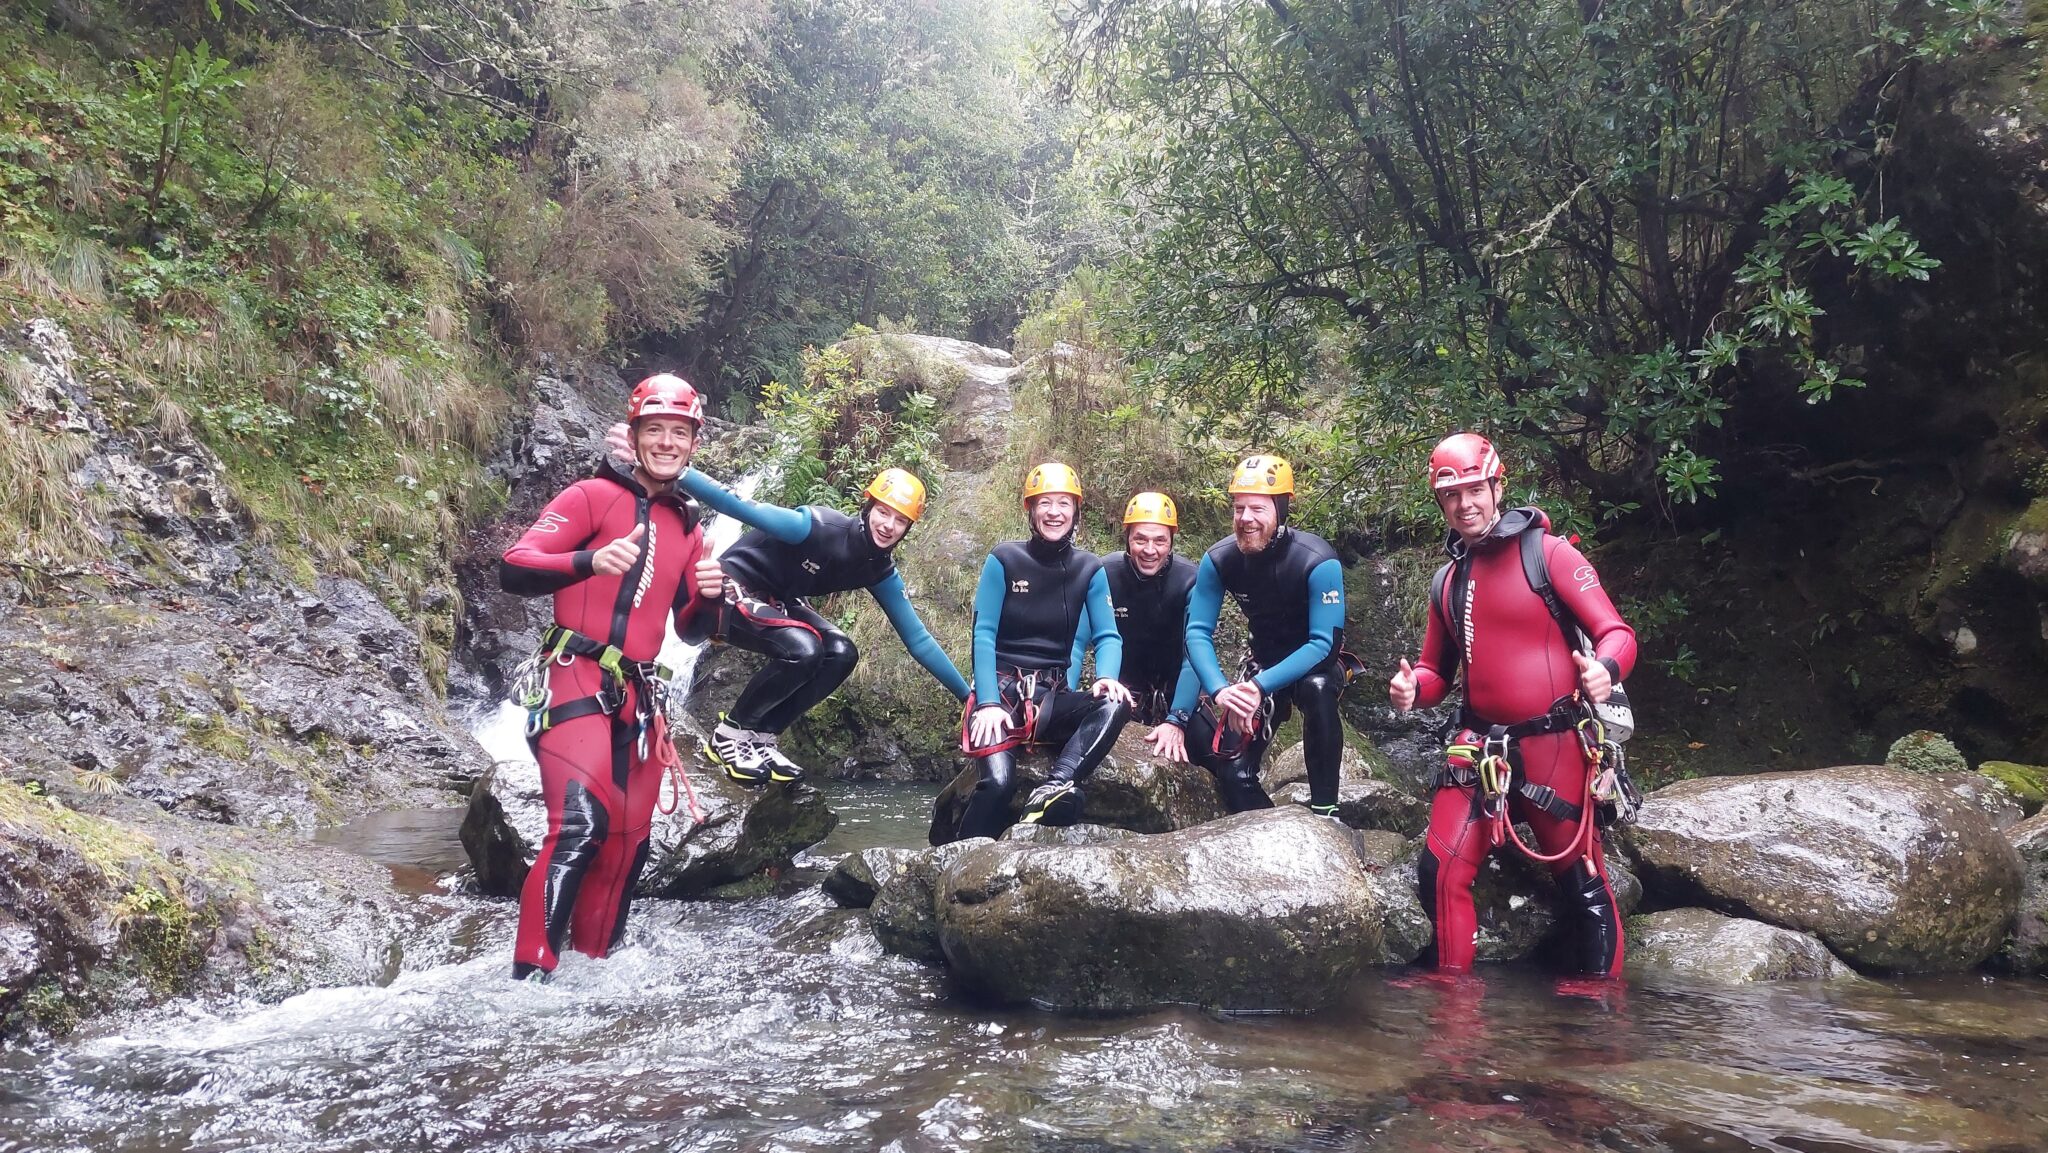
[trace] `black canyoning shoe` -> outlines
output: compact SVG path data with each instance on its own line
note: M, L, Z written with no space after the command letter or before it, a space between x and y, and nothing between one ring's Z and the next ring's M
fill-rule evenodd
M1054 826L1070 825L1078 821L1082 811L1082 794L1074 782L1052 781L1038 787L1030 794L1024 811L1019 819L1020 823Z

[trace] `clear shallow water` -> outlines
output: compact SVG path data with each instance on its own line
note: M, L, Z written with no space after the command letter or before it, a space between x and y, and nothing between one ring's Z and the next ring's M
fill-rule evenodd
M1096 1021L987 1009L956 1000L942 974L878 952L859 912L839 911L811 888L739 902L647 903L637 908L628 947L605 963L570 957L551 987L517 986L504 979L515 910L509 902L452 901L475 938L452 962L402 974L391 986L320 990L277 1005L163 1012L112 1033L0 1055L0 1150L942 1150L1550 1150L1797 1151L2048 1148L2048 982L1987 982L1974 977L1851 987L1781 986L1735 991L1633 987L1591 998L1565 994L1540 974L1498 970L1456 985L1379 972L1358 981L1343 1006L1312 1018L1214 1016L1180 1008ZM846 821L812 861L870 843L921 844L932 786L830 786ZM442 848L429 839L408 852L386 823L375 856L417 866Z

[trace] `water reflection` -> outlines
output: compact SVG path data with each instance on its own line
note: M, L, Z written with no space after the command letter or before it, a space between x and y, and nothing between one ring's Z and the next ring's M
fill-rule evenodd
M386 988L323 989L276 1005L162 1012L113 1034L0 1056L0 1150L429 1150L601 1148L631 1150L1527 1150L2016 1150L2048 1147L2038 1067L2048 1049L2048 985L1976 979L1723 989L1634 987L1587 998L1538 973L1494 970L1449 983L1395 972L1364 977L1338 1008L1311 1018L1219 1016L1178 1008L1125 1018L1075 1020L963 1003L940 973L880 953L858 912L838 910L812 888L775 897L716 903L646 903L637 909L627 948L601 964L570 956L551 987L514 986L502 976L515 914L511 904L440 897L475 929L435 964L420 963ZM865 844L918 842L931 787L858 786L834 802L870 816L815 857Z

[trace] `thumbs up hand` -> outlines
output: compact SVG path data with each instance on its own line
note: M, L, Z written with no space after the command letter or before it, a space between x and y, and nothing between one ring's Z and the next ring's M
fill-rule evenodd
M648 529L645 523L639 523L626 535L615 539L597 550L593 558L593 569L596 574L616 576L626 574L639 559L641 552L640 542Z
M1416 676L1409 662L1404 658L1400 660L1398 671L1389 680L1389 703L1400 712L1410 711L1415 705L1418 694L1418 688Z
M1580 652L1573 652L1572 657L1579 670L1579 690L1588 702L1595 704L1604 702L1613 690L1613 678L1605 664Z

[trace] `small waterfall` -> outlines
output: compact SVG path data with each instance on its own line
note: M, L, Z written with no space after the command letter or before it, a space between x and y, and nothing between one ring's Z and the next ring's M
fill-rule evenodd
M532 762L532 757L526 739L527 710L508 700L483 716L473 728L473 735L495 762ZM657 659L674 671L668 705L672 725L684 726L683 714L698 662L707 643L685 644L668 621L665 641ZM719 556L737 539L746 526L736 519L712 513L705 522L704 542L711 555ZM731 487L740 496L750 500L766 477L766 470L758 470L745 475Z

